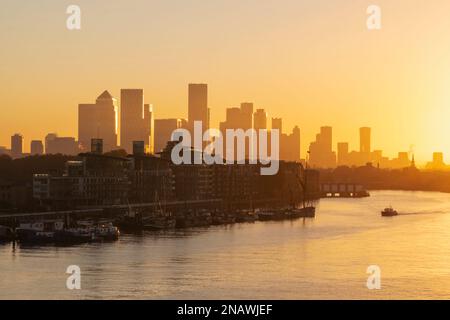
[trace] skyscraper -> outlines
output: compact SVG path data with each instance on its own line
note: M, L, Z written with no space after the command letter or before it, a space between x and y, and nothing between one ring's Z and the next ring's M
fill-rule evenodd
M188 84L188 125L191 131L195 121L202 121L203 130L206 131L209 127L209 120L208 97L208 89L207 84Z
M257 154L256 158L259 159L261 158L260 150L259 145L260 141L259 140L259 131L262 130L267 130L267 114L264 109L256 109L256 110L253 116L253 128L255 129L257 136L256 142L254 143L257 143L256 150L257 148ZM267 150L271 150L271 140L268 136L267 146Z
M144 96L143 89L121 89L121 103L120 142L121 148L125 149L128 153L132 153L133 141L144 141L147 150L152 150L153 148L151 140L152 125L153 111L151 105L145 104L144 106Z
M179 119L155 119L154 122L154 152L157 153L161 152L166 146L168 141L170 141L173 131L183 126L183 120Z
M18 158L22 156L23 152L23 136L20 134L13 134L15 135L11 136L11 154L12 158Z
M47 154L51 154L51 141L55 140L57 138L57 134L55 133L50 133L46 135L45 140L45 153Z
M346 142L341 142L337 144L337 161L338 165L342 166L343 165L347 165L348 163L349 148L349 144Z
M253 128L253 103L248 102L244 102L242 103L241 104L241 113L243 128L241 129L247 130Z
M296 161L300 161L301 153L300 142L301 144L300 129L298 126L295 126L292 131L292 133L290 136L290 140L291 142L288 147L291 151L291 153L292 157L287 160Z
M267 115L264 109L257 109L255 113L254 114L254 129L257 130L263 129L267 129Z
M371 151L371 128L367 127L364 127L360 128L360 152L363 153L370 153Z
M332 149L332 127L328 126L322 126L320 130L320 138L325 150L327 151L331 151Z
M309 159L311 167L324 168L332 168L336 166L336 154L332 150L332 128L327 126L321 128L320 133L316 135L316 140L310 144L309 153L310 151L310 159Z
M272 130L276 129L279 130L279 133L281 136L282 132L282 119L280 118L272 118Z
M30 144L30 151L31 155L41 155L44 153L44 149L43 144L41 140L32 140Z
M293 129L291 134L280 134L280 160L291 161L300 161L300 130L298 126L295 126ZM282 127L281 119L279 119L279 123L275 123L275 128L274 127L274 122L272 125L272 129L278 129L279 131Z
M79 104L78 123L78 137L82 151L89 151L91 139L102 139L103 141L105 151L109 151L115 149L117 145L118 112L117 101L108 91L104 91L97 99L95 104Z
M216 150L216 152L220 152L224 158L227 156L227 151L226 147L230 145L232 141L227 141L227 130L230 129L236 130L241 128L244 132L252 128L253 108L253 103L241 103L240 107L234 107L226 109L226 117L225 121L220 123L220 130L223 136L224 145L223 146L223 150L220 151ZM237 139L234 139L234 156L232 160L245 160L250 158L250 141L249 137L245 137L245 150L244 159L239 159L237 156L238 147L237 149ZM228 160L231 160L229 157Z

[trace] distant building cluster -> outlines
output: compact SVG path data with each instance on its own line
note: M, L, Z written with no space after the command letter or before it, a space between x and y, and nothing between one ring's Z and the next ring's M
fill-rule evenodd
M210 129L211 112L208 103L208 84L188 84L188 118L170 118L160 119L156 118L152 105L145 102L143 89L121 89L120 102L107 91L102 92L93 103L78 104L78 140L74 137L61 137L54 133L49 133L44 140L31 140L29 153L24 152L24 137L18 133L11 136L11 148L0 147L0 155L5 154L15 159L32 155L52 154L75 155L92 151L94 140L102 140L102 153L122 149L128 154L133 154L134 147L143 145L144 153L158 155L162 152L171 138L173 132L178 129L187 129L193 133L195 121L201 121L203 131ZM322 126L314 141L310 143L307 157L300 159L300 129L296 125L290 133L285 133L282 118L269 118L265 109L255 108L252 102L242 102L240 106L227 108L225 120L219 123L219 129L223 136L224 147L223 154L226 155L227 138L225 133L229 129L246 131L250 129L258 130L267 130L269 136L268 141L270 151L270 131L276 129L280 132L279 160L300 162L314 168L334 168L340 166L359 167L369 163L380 168L405 168L414 164L414 156L407 152L399 152L397 157L393 159L383 156L382 150L372 150L371 137L371 128L363 127L359 129L359 138L360 142L358 151L350 151L349 142L337 142L337 148L333 150L333 139L332 126ZM433 154L433 160L424 167L429 170L448 170L450 167L443 162L443 153L437 152ZM250 143L246 140L245 158L249 158ZM237 157L236 149L233 154Z
M14 158L19 158L31 155L53 154L76 155L81 152L86 153L92 150L92 139L102 139L103 152L121 149L132 155L134 143L143 143L145 154L158 154L164 149L174 130L183 128L193 132L194 122L202 121L203 131L210 129L210 109L208 105L208 84L188 84L188 119L179 118L161 119L155 118L153 106L145 103L143 89L121 89L120 96L120 104L107 90L100 94L94 103L84 103L78 105L78 140L73 137L60 137L55 133L51 133L46 136L44 143L39 140L32 140L30 146L30 153L23 153L23 146L24 140L22 135L16 134L11 137L11 150L0 146L0 154L7 154ZM225 121L221 122L220 129L224 137L226 129L241 129L268 130L268 117L265 109L254 109L253 103L245 102L239 107L227 108ZM278 129L280 134L280 160L295 161L300 161L300 129L296 126L290 134L283 133L282 118L272 118L272 129Z
M349 151L349 146L348 142L337 142L337 153L333 151L332 134L332 127L325 126L321 128L320 133L317 134L315 141L310 144L309 153L308 166L316 168L334 168L338 166L360 167L370 163L375 166L382 168L390 168L394 169L410 167L414 162L414 156L410 157L409 152L399 152L397 158L391 159L382 155L382 150L372 150L371 145L371 128L367 127L363 127L359 129L360 139L360 146L359 151Z

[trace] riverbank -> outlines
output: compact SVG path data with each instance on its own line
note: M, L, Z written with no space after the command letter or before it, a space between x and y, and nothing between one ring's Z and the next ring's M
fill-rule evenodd
M126 233L133 233L145 231L153 231L215 226L220 225L229 225L237 223L246 223L260 221L272 221L293 220L301 218L315 218L315 207L306 207L304 208L278 208L251 210L243 210L226 212L222 211L194 210L174 213L151 211L132 212L118 215L108 220L89 217L78 221L67 213L63 214L64 219L34 219L30 221L25 218L9 220L11 222L10 226L0 226L1 236L0 241L14 241L34 245L43 243L72 245L118 239L121 232Z

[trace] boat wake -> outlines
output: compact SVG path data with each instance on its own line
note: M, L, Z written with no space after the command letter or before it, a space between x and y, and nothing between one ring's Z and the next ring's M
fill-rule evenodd
M434 211L429 211L411 212L399 212L398 215L419 215L436 214L443 214L448 213L448 212L440 210L436 210Z

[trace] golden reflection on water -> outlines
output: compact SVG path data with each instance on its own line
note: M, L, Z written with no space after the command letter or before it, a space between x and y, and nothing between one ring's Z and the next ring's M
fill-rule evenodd
M379 191L364 199L324 199L319 206L316 219L279 222L269 222L160 233L149 233L143 236L124 235L117 243L93 244L65 248L45 247L24 248L8 244L0 246L0 298L24 298L43 299L76 298L161 299L165 298L188 299L386 299L394 298L429 299L450 299L450 194L437 193L389 191ZM82 291L68 291L65 286L67 265L78 264L82 271ZM368 265L380 265L382 290L368 290L366 286ZM392 218L380 218L380 210L391 204L402 215Z

